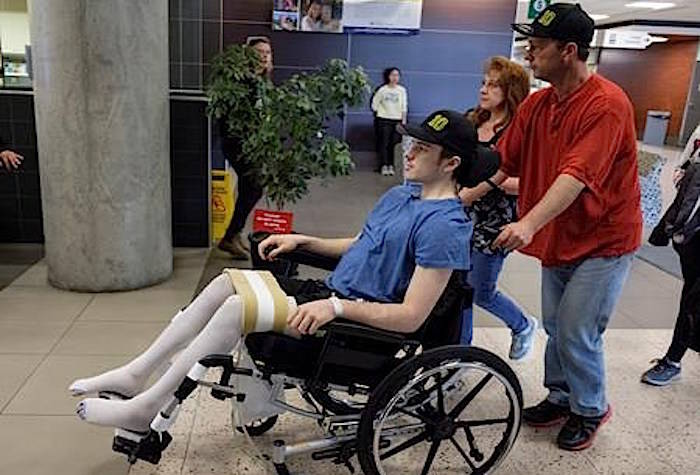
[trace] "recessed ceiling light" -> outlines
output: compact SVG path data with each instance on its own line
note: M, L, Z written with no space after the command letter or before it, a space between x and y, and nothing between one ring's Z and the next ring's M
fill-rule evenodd
M609 15L601 14L590 14L589 16L595 21L597 21L610 18L610 16Z
M676 5L675 3L667 2L652 2L641 1L637 2L627 3L625 6L631 8L644 8L648 9L657 10L665 9L675 7Z

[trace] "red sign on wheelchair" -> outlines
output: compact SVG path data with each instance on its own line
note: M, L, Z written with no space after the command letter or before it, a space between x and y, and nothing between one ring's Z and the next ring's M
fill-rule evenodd
M293 212L275 211L261 209L257 209L254 211L253 232L264 231L276 234L286 234L292 232Z

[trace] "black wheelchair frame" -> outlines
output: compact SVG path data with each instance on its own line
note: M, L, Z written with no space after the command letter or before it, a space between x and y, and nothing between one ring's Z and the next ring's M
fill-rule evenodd
M218 383L187 377L151 426L151 431L144 437L117 430L112 449L128 456L131 464L140 459L157 464L171 439L167 430L179 406L197 386L210 387L213 398L243 402L247 396L231 385L232 375L248 376L265 382L272 387L271 404L282 410L315 419L326 434L323 438L292 444L277 439L273 444L271 460L278 475L288 475L287 458L309 452L314 460L330 459L354 472L352 461L356 455L365 475L386 474L385 461L393 458L400 463L399 472L407 473L406 452L418 447L427 448L427 454L416 469L426 475L435 466L439 450L451 450L451 462L459 463L474 474L490 473L504 460L519 434L523 403L521 387L515 374L503 360L486 350L458 345L461 326L461 310L472 293L459 273L454 273L443 295L425 324L415 334L407 335L381 330L346 321L333 321L314 335L297 339L273 333L253 334L246 337L246 346L256 368L236 367L233 355L210 355L198 363L205 368L222 368L222 375ZM330 270L335 267L335 260L295 251L272 263L258 260L253 265L287 277L293 276L299 263ZM463 414L474 402L488 388L486 407L492 398L500 400L503 415L464 420ZM274 428L277 415L248 424L245 429L250 436L259 436ZM278 397L292 388L298 391L308 408L295 407ZM477 439L481 429L487 440L494 440L490 452ZM251 248L255 249L265 235L250 235ZM457 440L463 433L467 448Z

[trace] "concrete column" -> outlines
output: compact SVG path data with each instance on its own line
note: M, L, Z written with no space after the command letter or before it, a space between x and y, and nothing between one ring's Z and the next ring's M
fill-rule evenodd
M51 285L62 288L83 291L104 291L132 289L154 284L167 278L172 272L170 171L169 162L168 0L33 0L30 4L30 16L36 116L46 255Z

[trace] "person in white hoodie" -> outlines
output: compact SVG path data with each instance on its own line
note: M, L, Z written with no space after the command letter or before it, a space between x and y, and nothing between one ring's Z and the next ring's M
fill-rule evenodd
M401 74L399 68L391 67L383 71L384 83L373 95L371 107L375 115L375 123L376 147L381 166L380 172L384 176L391 176L395 175L394 164L394 148L401 140L396 128L400 124L406 124L408 105L408 99L406 89L399 84Z

